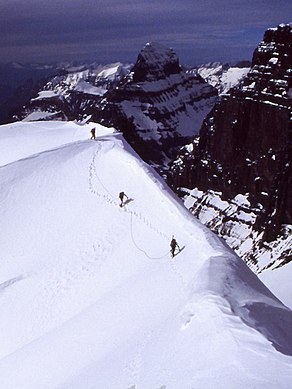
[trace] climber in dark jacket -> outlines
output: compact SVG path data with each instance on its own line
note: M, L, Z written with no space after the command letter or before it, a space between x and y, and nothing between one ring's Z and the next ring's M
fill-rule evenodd
M180 248L175 238L174 237L173 235L170 243L170 252L172 259L175 255L175 253L176 247L179 251L180 249Z
M121 202L120 207L123 207L125 205L124 198L126 197L128 200L128 196L123 192L120 192L119 194L119 198Z
M92 128L90 132L91 132L91 138L89 138L95 140L96 139L95 132L95 128Z

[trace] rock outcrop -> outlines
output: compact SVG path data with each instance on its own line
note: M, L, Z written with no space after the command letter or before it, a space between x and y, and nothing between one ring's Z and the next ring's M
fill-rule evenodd
M270 29L264 34L264 38L254 52L251 70L243 81L224 95L205 120L201 129L199 142L193 142L189 147L182 150L172 168L171 184L175 187L184 187L189 188L188 206L202 219L208 208L213 215L206 223L229 241L230 245L243 255L247 261L252 260L260 269L267 265L284 263L292 259L291 246L292 202L290 195L292 191L292 129L291 125L292 69L292 32L291 25L281 25L276 28ZM239 194L248 199L237 209L230 213L230 206ZM239 225L248 227L240 238ZM225 203L218 208L214 205L219 199ZM265 264L259 264L261 258L265 258ZM195 187L199 189L195 193L190 191ZM242 212L250 214L242 217ZM279 249L279 240L283 243ZM249 245L245 242L250 238Z
M152 42L147 44L141 51L138 56L136 63L132 69L133 75L133 82L138 83L136 82L156 81L170 76L181 72L181 67L180 67L178 58L173 49L169 48L157 43Z

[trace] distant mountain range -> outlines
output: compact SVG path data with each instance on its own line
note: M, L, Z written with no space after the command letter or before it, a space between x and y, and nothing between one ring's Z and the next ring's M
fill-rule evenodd
M192 140L193 136L198 134L204 118L210 111L218 99L218 94L225 90L227 86L233 86L247 72L247 68L241 68L237 65L232 67L227 64L208 64L204 66L189 68L185 68L180 65L177 57L173 50L156 43L149 43L142 49L134 66L117 63L104 66L98 65L85 65L81 67L66 67L66 72L50 79L26 105L15 113L14 120L72 120L85 121L89 119L97 121L107 126L112 126L123 132L125 137L142 157L164 174L167 174L168 164L176 155L180 147Z
M89 64L76 64L67 62L56 64L24 64L12 63L0 64L0 123L4 124L10 122L17 120L26 116L25 109L22 113L23 107L30 107L29 110L34 111L33 102L35 98L40 100L59 95L66 95L71 88L81 92L102 95L106 90L105 88L112 84L116 75L111 73L120 72L124 75L123 70L114 68L121 66L127 74L127 65L116 64L103 66L95 63ZM100 72L100 80L97 79ZM49 90L55 92L50 94ZM22 112L20 116L17 115Z
M120 63L104 65L105 66L94 64L77 67L67 67L63 74L58 75L48 80L41 90L23 107L18 110L14 115L14 119L27 121L34 120L76 120L81 121L95 115L98 105L102 100L105 93L111 88L115 88L122 78L129 73L130 65L124 65Z

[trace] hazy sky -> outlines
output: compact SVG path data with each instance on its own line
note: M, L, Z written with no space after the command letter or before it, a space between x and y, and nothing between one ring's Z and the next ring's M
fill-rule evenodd
M182 64L197 64L215 60L228 61L246 59L251 59L254 48L262 38L265 30L278 24L292 22L292 0L149 0L0 0L0 62L16 61L23 62L37 61L42 62L50 62L67 60L90 61L105 63L118 61L134 63L140 50L147 42L156 41L174 49L178 55Z

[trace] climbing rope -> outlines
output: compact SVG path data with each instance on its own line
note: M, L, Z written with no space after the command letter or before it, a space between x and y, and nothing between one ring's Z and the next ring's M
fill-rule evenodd
M118 204L116 200L116 196L113 196L112 194L103 183L97 173L95 163L96 158L100 149L100 147L94 154L91 162L89 168L89 190L94 194L105 199L109 204L114 205L118 208ZM124 208L124 211L130 215L130 229L131 239L135 247L141 252L150 260L159 260L164 258L170 255L170 252L168 251L163 255L156 257L151 256L143 249L136 243L133 233L133 216L139 219L146 225L151 229L166 239L168 239L167 235L160 231L156 228L152 226L150 222L140 213ZM188 294L188 287L187 283L181 273L177 268L175 262L170 260L171 261L167 261L173 273L177 276L181 283L184 291L187 296ZM107 195L102 194L95 190L93 183L93 174L100 185L107 194Z
M132 217L133 219L133 214L134 213L130 212L130 227L131 237L132 241L135 246L139 251L143 252L146 257L151 260L157 260L162 259L170 254L168 250L167 253L161 256L157 257L155 257L149 256L147 252L138 246L134 238L133 233L133 222Z
M97 150L94 154L92 161L89 168L90 174L90 181L89 183L90 189L93 193L106 199L106 201L117 206L118 205L116 201L114 201L117 197L112 195L112 194L103 183L97 173L95 164L95 160L99 150ZM133 233L133 216L138 217L143 221L144 224L148 225L151 229L160 235L167 239L167 237L164 233L153 227L149 221L143 216L143 220L142 219L142 215L139 216L138 212L127 210L125 207L125 212L130 214L130 227L131 239L136 248L143 253L148 259L153 260L157 260L165 258L169 255L169 250L164 254L160 256L156 257L151 256L136 243ZM101 186L104 190L112 199L110 199L106 196L102 195L94 190L92 182L92 171L95 177Z
M116 198L116 196L113 196L111 192L108 190L99 177L97 173L94 161L93 164L93 169L92 167L95 176L98 181L107 194L111 196L113 200L114 199Z

